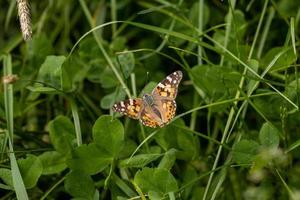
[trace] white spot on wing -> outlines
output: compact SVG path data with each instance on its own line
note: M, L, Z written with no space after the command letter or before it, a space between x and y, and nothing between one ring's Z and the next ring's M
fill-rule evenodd
M131 99L129 99L130 105L133 105L133 100Z
M122 102L121 100L120 105L123 107L125 107L123 100Z
M176 84L178 82L175 80L173 80L173 83Z
M160 84L159 82L158 87L164 88L166 86L164 85L161 83Z
M166 79L171 82L172 80L172 78L168 76Z

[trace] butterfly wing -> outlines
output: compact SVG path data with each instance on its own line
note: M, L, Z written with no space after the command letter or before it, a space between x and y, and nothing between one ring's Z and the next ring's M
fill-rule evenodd
M146 106L142 109L141 113L140 118L141 123L146 126L153 128L155 128L161 124L161 119L158 117L150 106Z
M169 123L174 117L176 112L176 104L175 100L164 99L160 99L155 105L156 106L145 106L141 112L140 119L143 125L148 126L154 128L159 127L157 126L162 127Z
M151 94L154 102L153 105L145 102L140 98L130 99L114 104L113 111L126 115L131 118L136 119L140 119L143 125L153 128L155 128L159 126L162 127L167 124L171 121L175 115L176 109L176 104L175 99L177 95L178 87L183 75L181 71L176 71L169 75L155 87Z
M161 101L162 103L160 111L161 109L162 111L162 117L163 125L160 126L163 126L169 123L174 117L176 113L176 110L177 106L175 100L162 99Z
M158 97L170 99L175 99L177 95L178 89L178 87L183 75L181 71L176 71L169 75L156 86L152 92L153 97L156 98Z
M169 75L156 86L152 92L152 94L154 101L154 105L156 109L160 112L160 120L158 124L161 128L162 127L167 124L174 118L176 111L177 106L175 100L178 91L178 87L180 83L183 76L182 72L180 71L176 71Z
M143 100L140 98L136 98L134 99L130 99L119 102L114 104L112 108L114 112L118 112L127 116L134 119L138 119L140 118L140 114L143 106Z

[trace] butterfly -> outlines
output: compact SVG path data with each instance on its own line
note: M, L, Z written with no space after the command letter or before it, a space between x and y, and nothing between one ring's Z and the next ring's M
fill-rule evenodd
M178 91L178 87L183 75L181 71L176 71L169 75L156 86L150 94L144 94L142 98L129 99L114 104L112 108L114 112L118 112L127 116L134 119L139 119L143 125L153 128L162 127L169 123L175 115L176 109L176 104L175 100Z

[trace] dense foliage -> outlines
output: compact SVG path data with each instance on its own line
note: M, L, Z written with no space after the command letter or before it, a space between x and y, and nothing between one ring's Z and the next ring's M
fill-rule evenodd
M1 1L0 59L2 66L3 81L0 102L0 121L1 128L0 141L1 155L0 178L0 199L209 199L300 199L300 114L299 110L300 84L298 65L300 8L300 1L288 0L214 1L152 0L128 0L30 1L32 25L32 40L23 41L16 4L23 1ZM137 97L151 91L160 80L176 70L181 70L184 75L177 98L177 115L171 123L162 128L153 129L143 126L139 122L112 112L111 107L115 102L131 97Z

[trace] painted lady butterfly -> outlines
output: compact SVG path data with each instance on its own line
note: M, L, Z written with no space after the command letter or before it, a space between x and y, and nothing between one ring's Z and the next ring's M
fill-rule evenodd
M183 75L181 71L176 71L169 75L154 88L151 94L144 94L142 98L129 99L124 101L122 101L113 105L113 111L118 112L127 116L134 119L139 119L143 125L148 126L154 128L158 126L162 127L169 123L175 115L176 109L176 104L175 100L177 93L178 87Z

